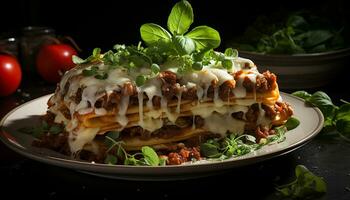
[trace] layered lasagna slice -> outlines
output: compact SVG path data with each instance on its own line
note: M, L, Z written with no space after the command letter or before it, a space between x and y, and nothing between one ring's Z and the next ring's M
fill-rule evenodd
M133 72L122 67L112 67L100 61L92 63L79 65L65 74L59 84L55 93L48 101L48 111L45 119L49 123L62 124L65 130L62 134L43 139L45 146L52 147L72 155L77 155L83 150L103 157L106 147L98 140L111 131L116 131L120 133L120 140L127 151L136 151L147 145L159 151L171 151L176 145L199 146L200 142L209 138L221 138L233 133L239 135L244 133L252 135L259 139L264 138L273 133L273 127L283 124L293 114L290 106L281 99L276 81L276 76L269 72L259 73L253 62L247 59L236 57L233 61L233 66L231 70L224 69L220 63L211 63L205 66L200 70L194 70L184 73L179 73L173 64L161 64L161 70L156 76L149 78L141 85L137 85L135 81L140 74L148 73L146 68L139 68ZM104 79L88 75L91 70L108 72Z

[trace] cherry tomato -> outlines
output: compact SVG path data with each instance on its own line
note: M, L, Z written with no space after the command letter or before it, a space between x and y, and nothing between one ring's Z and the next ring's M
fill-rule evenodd
M77 55L76 50L69 45L65 44L51 44L49 45L45 45L40 49L36 59L36 65L38 73L47 81L51 83L56 83L60 81L61 77L64 73L66 71L74 67L76 65L72 61L72 55Z
M22 74L20 65L16 58L12 56L8 55L0 55L0 96L7 96L11 94L16 91L20 84L22 78Z

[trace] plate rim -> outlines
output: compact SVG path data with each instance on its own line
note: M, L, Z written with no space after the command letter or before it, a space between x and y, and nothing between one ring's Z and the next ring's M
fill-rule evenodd
M319 119L318 123L307 137L304 138L285 148L278 150L275 152L235 160L229 159L221 161L216 161L197 164L179 165L155 166L140 166L114 165L102 164L63 158L55 157L26 150L10 142L4 135L6 132L3 125L9 116L19 109L29 104L42 98L46 98L54 94L52 93L31 100L14 108L3 117L0 122L0 139L7 147L25 157L44 163L61 167L78 170L79 171L85 171L97 173L110 174L119 175L117 174L125 175L129 174L133 176L142 175L148 175L157 176L170 175L179 170L182 174L207 172L221 169L221 170L238 167L271 159L275 157L284 155L303 146L312 140L323 128L324 118L322 112L316 107L309 107L315 110ZM282 94L303 102L306 103L303 99L284 92L279 92ZM194 171L189 169L197 169ZM133 170L131 174L130 170ZM116 170L121 170L117 172Z

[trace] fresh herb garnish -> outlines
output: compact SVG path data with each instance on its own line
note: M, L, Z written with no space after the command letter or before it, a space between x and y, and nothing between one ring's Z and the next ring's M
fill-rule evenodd
M330 97L325 93L321 91L318 91L313 94L312 95L305 91L298 91L291 94L304 99L308 103L319 108L324 116L325 121L324 122L324 130L331 130L336 129L341 137L348 141L350 141L347 137L350 135L350 102L345 102L339 107L334 105Z
M219 46L221 41L219 33L214 29L210 27L206 26L200 26L196 27L186 34L185 34L188 30L193 22L194 18L193 11L192 7L188 1L183 0L175 4L175 5L172 9L170 14L168 18L168 28L171 33L166 30L160 26L152 23L143 24L140 29L141 37L149 46L156 45L159 43L163 43L168 44L170 49L174 50L180 55L190 54L195 51L205 51Z
M304 166L302 165L297 165L295 169L296 179L290 183L276 187L276 191L277 190L279 195L293 199L310 199L314 198L319 197L325 193L326 193L327 189L327 187L326 183L322 177L319 177L315 175Z
M63 132L64 130L64 126L60 124L55 124L49 125L46 121L42 121L40 125L32 127L23 127L17 130L23 133L32 135L34 137L39 139L45 134L51 134L55 135Z
M234 134L232 134L222 139L210 139L200 145L200 149L201 153L204 157L211 158L225 159L230 158L233 156L241 156L251 152L260 148L265 145L270 144L275 142L279 143L285 140L285 134L287 130L291 130L297 127L300 122L295 118L290 118L285 125L279 126L274 128L276 134L271 135L266 138L262 138L258 143L255 137L247 134L238 136Z
M159 158L157 154L154 150L153 148L146 146L142 147L141 152L138 152L134 154L130 154L124 149L123 145L123 141L120 141L120 133L115 131L110 131L105 137L105 144L107 147L105 162L107 164L115 164L119 163L123 161L124 166L125 165L130 165L153 166L164 165L164 160Z

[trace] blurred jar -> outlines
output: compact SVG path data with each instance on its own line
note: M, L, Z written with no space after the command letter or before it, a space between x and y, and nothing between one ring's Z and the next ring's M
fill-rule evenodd
M55 30L51 28L47 27L39 27L29 26L22 29L22 35L20 43L22 67L24 72L32 73L36 73L35 67L36 69L35 64L36 56L40 48L43 44L49 44L54 43L52 39L56 37Z
M8 37L4 38L0 38L0 53L7 54L14 56L17 58L18 58L18 40L16 38L12 37Z

